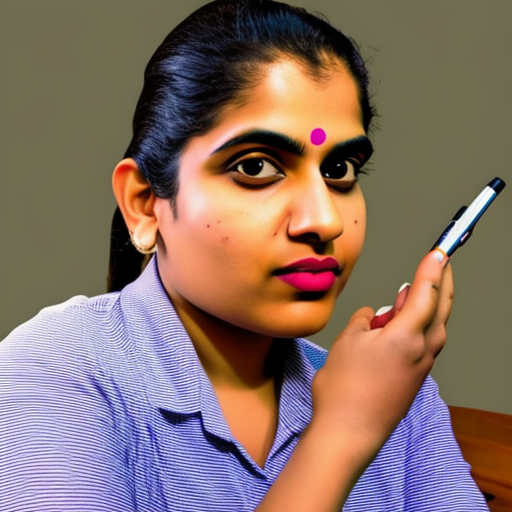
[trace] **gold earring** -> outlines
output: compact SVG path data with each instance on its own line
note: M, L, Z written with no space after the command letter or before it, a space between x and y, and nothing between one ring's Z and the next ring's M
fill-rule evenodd
M151 244L144 245L137 241L133 232L129 231L130 239L130 240L132 244L139 253L146 255L156 252L157 247L156 244L156 240Z

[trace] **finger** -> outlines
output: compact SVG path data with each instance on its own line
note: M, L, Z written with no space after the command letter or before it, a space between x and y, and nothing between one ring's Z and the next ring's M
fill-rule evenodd
M439 293L439 300L437 310L433 320L431 324L428 328L425 334L427 343L431 348L436 357L444 346L447 338L446 326L451 312L453 301L453 283L451 267L448 265L444 272Z
M371 320L370 325L370 329L375 329L384 327L394 316L395 312L393 306L389 305L388 306L384 306L380 308L375 314L375 315Z
M346 340L360 339L359 334L366 332L370 330L370 324L371 320L374 315L374 310L369 307L363 307L356 311L351 317L343 330L336 338L331 346L330 353L337 352L338 348L342 349L345 345Z
M454 290L453 275L451 265L447 265L444 271L440 291L439 304L436 319L446 325L450 316L453 304Z
M443 277L448 260L446 256L439 251L435 250L427 254L421 261L418 267L413 281L403 305L401 314L396 317L403 326L414 331L423 332L433 321L436 316L441 294L441 286L443 281Z
M370 325L371 321L374 316L374 312L372 308L368 307L363 307L356 311L351 317L348 323L343 332L346 333L352 333L366 331L370 329Z
M393 306L390 305L381 307L375 314L371 321L370 326L371 330L384 327L389 321L393 319L396 314L402 309L407 297L410 286L410 283L404 283L399 290Z
M400 311L403 307L406 301L411 285L410 283L404 283L400 288L396 297L393 309L394 309L395 313L395 314Z

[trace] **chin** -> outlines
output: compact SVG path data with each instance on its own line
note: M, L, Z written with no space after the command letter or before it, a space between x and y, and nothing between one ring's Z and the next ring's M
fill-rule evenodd
M282 319L273 326L269 326L267 334L277 338L298 338L307 337L316 334L326 327L330 319L330 315L320 315L316 316L311 314L309 315L302 315L297 317L293 316L288 317L285 322Z
M331 297L327 300L322 300L307 302L304 301L290 316L289 321L290 329L294 332L293 337L305 337L313 335L319 332L325 328L331 319L333 314L336 301Z
M327 323L326 321L324 324L318 325L303 329L303 330L295 332L291 335L287 337L298 338L306 338L313 335L318 333L323 329L326 327Z

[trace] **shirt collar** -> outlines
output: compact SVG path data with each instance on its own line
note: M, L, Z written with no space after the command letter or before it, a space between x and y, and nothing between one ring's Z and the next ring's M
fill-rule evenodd
M229 438L230 434L217 402L215 393L207 376L203 369L190 339L167 295L159 276L156 257L153 257L138 279L123 289L120 300L126 327L132 343L137 344L137 353L142 354L142 368L145 378L148 400L153 406L179 414L187 414L202 413L208 430L208 424L219 435L224 438ZM280 400L279 429L285 437L292 433L300 433L310 421L312 412L311 385L315 372L305 351L311 344L304 339L289 340L290 345L286 358Z
M155 256L149 262L139 278L121 291L121 303L125 324L132 342L137 346L137 353L142 354L142 370L145 376L148 399L153 406L182 414L192 414L201 411L201 390L203 370L191 341L168 297L159 276Z

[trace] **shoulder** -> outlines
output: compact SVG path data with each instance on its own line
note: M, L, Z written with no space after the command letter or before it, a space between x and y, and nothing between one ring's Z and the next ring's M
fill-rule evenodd
M115 295L91 298L75 297L62 304L45 308L32 319L16 329L0 344L0 417L6 421L0 421L0 504L1 510L21 510L27 500L47 511L54 502L74 504L81 510L95 508L101 499L104 506L123 503L126 510L131 498L125 456L131 437L133 421L126 413L127 401L132 405L134 392L127 393L123 381L113 374L114 363L119 366L119 375L128 373L118 349L120 336L112 336L122 319Z
M123 344L123 320L116 294L94 297L89 299L83 296L74 297L64 303L44 308L33 318L12 331L9 336L0 343L0 384L12 393L25 393L30 388L34 394L40 393L42 388L61 389L80 383L90 382L108 366L113 366L109 361L117 358L111 352L120 352L115 348Z
M443 418L449 420L449 412L447 407L440 395L438 385L430 375L428 375L416 396L414 401L405 419L408 422L415 425L424 425L427 421L431 422L437 418Z
M45 308L32 319L15 329L0 345L0 415L10 418L4 427L15 440L21 428L30 431L48 427L53 433L47 438L71 432L70 424L75 421L82 427L75 431L80 435L86 430L94 430L96 424L109 425L116 410L121 408L126 396L135 401L134 393L126 394L127 387L131 381L136 383L139 375L137 358L126 349L127 343L123 327L123 319L116 294L87 298L82 296L73 298L61 304ZM105 430L98 427L98 431L105 435Z
M4 354L27 351L34 352L41 348L46 354L54 347L59 350L64 350L74 344L79 344L85 340L89 344L94 341L94 335L100 332L109 332L108 325L122 318L117 308L118 294L106 294L91 298L83 296L76 296L62 303L43 308L37 315L12 331L0 344L0 351Z
M389 448L401 446L406 447L403 460L407 460L407 467L415 473L424 472L426 467L433 467L438 465L448 467L454 465L455 461L460 459L460 453L452 430L449 409L439 393L438 386L429 374L418 392L407 414L399 424L389 441ZM426 460L436 461L433 466L425 465Z

